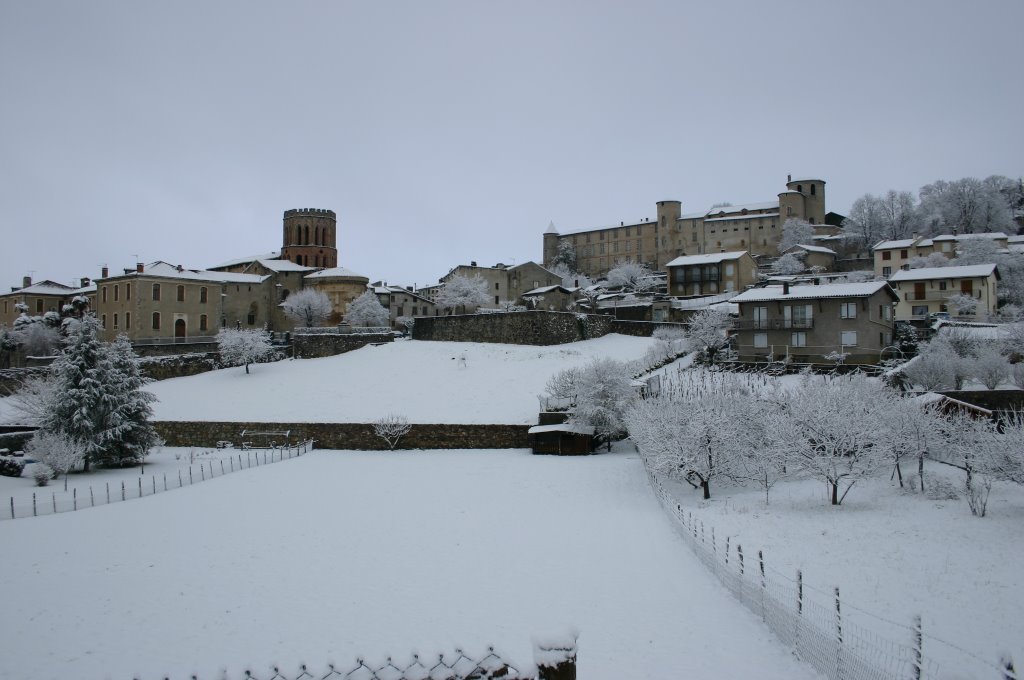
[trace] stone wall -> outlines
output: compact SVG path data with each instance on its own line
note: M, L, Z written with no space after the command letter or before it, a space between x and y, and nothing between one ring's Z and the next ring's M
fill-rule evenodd
M8 396L18 390L25 379L34 376L45 376L48 372L48 368L44 367L37 368L12 368L0 370L0 397Z
M158 380L195 375L220 368L218 352L207 352L160 357L145 357L140 359L140 369L145 376L154 380Z
M371 450L385 450L389 447L383 440L375 435L371 424L347 423L262 423L162 421L154 423L156 430L169 446L200 446L211 447L221 440L239 444L242 440L241 434L243 430L259 432L278 431L290 431L289 444L311 438L315 440L315 448ZM529 446L528 433L529 425L473 424L413 424L410 431L398 444L398 449L501 448L525 448ZM257 442L264 439L275 439L277 444L284 443L284 437L270 437L246 436L246 440Z
M630 321L617 319L613 322L611 332L626 335L644 337L651 337L654 331L660 327L675 328L685 332L687 324L664 322Z
M201 342L177 342L161 344L133 344L133 348L136 354L141 357L151 357L215 352L217 347L216 342L206 341Z
M294 334L292 337L294 357L298 359L317 358L337 355L358 349L366 345L393 342L394 337L391 333L373 334L352 334L333 333L329 334Z
M34 436L34 429L23 429L9 432L0 432L0 449L7 449L12 452L24 450L25 444Z
M413 339L418 340L506 343L528 345L551 345L569 343L603 336L611 332L614 318L604 315L585 315L566 312L544 311L525 311L521 312L493 313L436 317L417 317L413 330Z

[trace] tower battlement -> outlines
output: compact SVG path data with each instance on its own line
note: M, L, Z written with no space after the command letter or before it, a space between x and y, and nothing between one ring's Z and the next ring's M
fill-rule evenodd
M336 217L336 213L332 210L326 209L317 209L292 209L284 211L284 218L299 216L322 217Z

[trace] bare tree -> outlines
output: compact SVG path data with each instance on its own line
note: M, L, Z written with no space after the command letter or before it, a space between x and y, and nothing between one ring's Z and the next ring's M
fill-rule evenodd
M971 368L974 377L984 384L988 389L993 390L1009 377L1010 365L1006 358L998 351L991 348L979 351L978 355L973 359Z
M802 273L805 269L804 258L805 254L793 253L788 253L781 256L775 263L774 268L777 273L781 275L792 275Z
M26 450L35 460L48 466L51 471L52 479L58 479L61 474L65 475L65 490L67 486L67 473L84 463L85 453L85 448L77 441L64 434L49 432L40 430L36 432L26 446Z
M575 402L570 408L570 422L594 427L598 438L605 441L610 452L612 440L622 434L625 430L623 419L625 410L630 402L635 396L631 378L623 363L608 358L594 360L580 371L577 377L577 392Z
M778 249L779 253L783 253L795 245L808 244L813 244L814 228L809 222L796 218L789 218L784 223L782 229L782 234L779 242Z
M933 391L954 388L955 380L948 358L935 353L923 353L906 364L901 372L911 384L917 386L926 391Z
M714 363L717 354L729 344L728 330L732 325L732 320L728 313L718 308L706 308L693 314L688 322L687 335L691 350L706 352L709 362Z
M389 446L390 450L394 450L402 437L404 437L411 430L411 426L405 416L394 414L389 414L380 418L373 423L374 433L379 437L385 440Z
M653 277L650 268L643 264L632 262L618 262L607 274L606 279L608 288L619 288L625 292L642 293L656 289L660 283Z
M260 330L222 328L217 335L218 350L223 362L231 366L244 365L246 374L250 373L249 366L273 355L274 351L268 332Z
M310 288L306 288L289 296L281 305L283 313L297 325L308 327L318 326L324 321L329 318L333 310L329 297L323 292Z

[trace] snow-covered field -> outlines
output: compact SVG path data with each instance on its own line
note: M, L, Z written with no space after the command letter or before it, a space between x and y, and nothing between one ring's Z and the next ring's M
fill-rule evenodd
M471 423L536 424L539 396L550 376L564 367L587 364L592 358L609 357L621 360L640 359L655 342L649 338L609 335L598 339L548 347L482 343L403 341L361 349L329 358L288 361L254 366L249 376L240 368L225 369L190 377L160 381L149 388L161 400L154 405L154 420L293 422L370 422L388 413L399 413L415 423Z
M833 587L840 586L847 620L908 645L913 615L922 615L924 633L964 648L993 665L1007 651L1019 664L1024 658L1024 577L1024 491L1017 485L996 483L986 518L973 517L964 499L936 500L900 490L887 474L857 483L839 508L830 506L823 482L812 480L781 482L773 488L766 506L763 490L719 485L708 502L686 485L675 486L677 501L714 531L721 545L727 536L750 556L763 548L767 567L784 578L794 579L797 568L802 570L808 596L830 608ZM960 655L949 647L925 640L926 655L947 670L956 669ZM963 489L963 473L933 464L925 470L928 480L947 479L949 487ZM888 619L907 628L901 629L881 619Z
M695 561L650 493L640 461L629 453L574 459L533 456L524 451L469 451L380 453L323 451L145 499L77 512L0 523L4 612L0 625L0 678L182 678L193 672L209 678L221 669L265 671L272 661L294 669L301 660L318 668L330 660L345 668L360 654L370 659L463 649L475 654L491 644L522 665L531 661L530 636L578 628L580 678L810 678L814 675L799 663Z

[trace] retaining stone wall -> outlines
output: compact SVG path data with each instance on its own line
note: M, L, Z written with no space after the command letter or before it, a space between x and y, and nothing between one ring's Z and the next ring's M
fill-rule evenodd
M315 358L332 356L355 350L370 344L393 342L394 336L388 332L384 334L294 334L292 337L294 357L298 359Z
M146 357L140 359L140 367L142 374L154 380L162 380L172 378L196 375L220 368L218 352L207 352L161 357Z
M685 331L687 326L681 323L661 322L631 321L616 319L612 324L611 332L626 335L644 337L651 337L654 331L660 327L676 328Z
M528 345L556 345L604 336L611 331L614 318L604 315L585 315L566 312L544 311L524 311L518 312L476 314L438 317L417 317L413 329L413 340L423 340L468 342L486 342Z
M242 430L262 432L271 431L290 431L289 444L312 437L317 448L369 450L388 450L386 442L375 435L371 424L349 423L265 423L161 421L153 423L158 433L169 446L199 446L212 447L219 441L229 441L240 444ZM529 446L528 425L480 424L413 424L409 433L400 440L397 449L504 448L525 448ZM247 440L257 441L266 438L246 436ZM276 443L283 444L284 437L277 437Z

